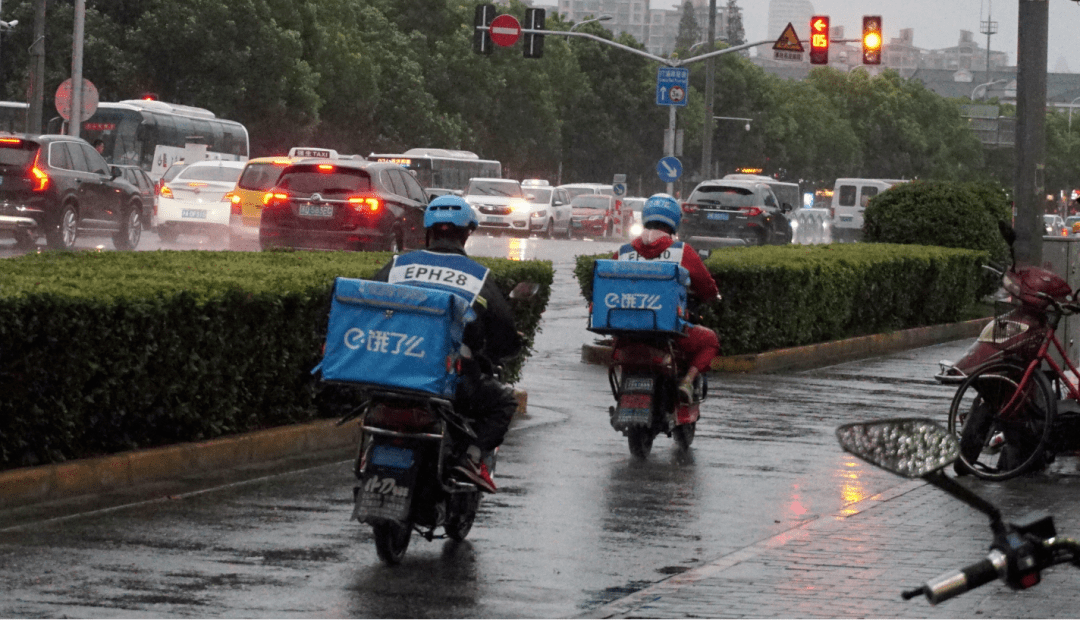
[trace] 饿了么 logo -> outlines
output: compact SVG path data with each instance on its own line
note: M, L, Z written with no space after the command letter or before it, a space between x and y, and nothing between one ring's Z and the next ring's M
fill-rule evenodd
M425 351L420 349L425 337L379 330L366 330L354 327L350 329L345 333L343 341L346 347L353 350L364 348L368 351L393 355L403 355L418 358L425 358Z
M607 308L662 310L661 302L661 296L654 294L632 293L616 293L612 292L607 294L603 300Z

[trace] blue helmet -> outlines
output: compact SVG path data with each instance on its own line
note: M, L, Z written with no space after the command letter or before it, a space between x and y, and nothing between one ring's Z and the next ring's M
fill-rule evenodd
M651 196L645 203L642 210L642 221L644 225L654 222L665 224L670 227L673 232L678 230L682 215L682 210L675 198L668 194L662 193Z
M443 223L449 224L472 231L478 227L478 219L472 207L463 198L453 195L444 195L436 198L429 203L425 211L423 224L425 229L429 229L438 224Z

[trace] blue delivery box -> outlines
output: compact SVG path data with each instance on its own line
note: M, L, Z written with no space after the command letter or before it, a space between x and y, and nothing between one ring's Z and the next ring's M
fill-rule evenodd
M453 397L458 378L457 367L465 325L475 319L475 313L464 298L448 291L340 277L335 280L324 357L319 367L325 380L349 382L422 392L448 398Z
M661 261L625 261L601 259L594 262L593 293L588 330L602 334L646 331L683 334L687 304L687 287L689 283L689 272L677 263Z

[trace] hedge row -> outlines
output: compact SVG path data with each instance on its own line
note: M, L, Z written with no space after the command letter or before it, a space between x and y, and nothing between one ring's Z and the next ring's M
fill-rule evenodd
M766 246L724 249L713 252L705 264L718 284L723 298L719 304L701 308L704 324L718 331L724 355L746 354L959 320L976 300L981 266L988 259L985 252L935 247L886 244L839 244L815 246ZM578 256L575 272L584 297L590 300L593 261L610 255Z
M161 251L157 252L41 253L5 260L0 279L0 470L213 437L334 416L336 403L350 396L318 383L309 372L320 361L334 276L368 277L391 257L386 253L354 253ZM530 348L554 278L551 263L477 259L492 269L492 279L506 294L519 280L541 283L541 293L528 302L514 305L519 328L526 336L528 351L507 370L510 380L516 379Z

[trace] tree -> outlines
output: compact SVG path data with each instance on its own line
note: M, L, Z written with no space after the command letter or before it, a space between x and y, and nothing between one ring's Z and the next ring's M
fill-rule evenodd
M737 46L745 43L745 33L742 22L741 15L741 8L737 6L736 0L728 0L726 7L726 13L727 17L726 22L726 35L729 46Z
M682 7L682 16L680 20L678 32L675 43L675 49L682 50L688 49L695 43L699 42L702 38L701 28L697 20L694 7L690 0L687 0Z

